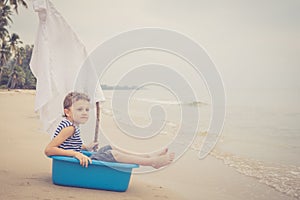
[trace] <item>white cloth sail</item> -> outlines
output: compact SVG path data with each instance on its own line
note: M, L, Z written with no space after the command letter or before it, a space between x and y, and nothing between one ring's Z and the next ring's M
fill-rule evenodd
M92 103L106 100L105 99L102 90L96 76L95 70L79 72L85 74L80 76L79 81L77 76L82 65L87 60L87 53L85 47L59 12L55 8L53 4L48 0L33 0L33 6L39 17L39 21L38 30L32 56L30 66L33 73L37 79L37 83L35 105L35 111L39 113L41 120L46 131L52 134L56 126L61 119L63 113L63 109L62 105L64 97L71 91L86 92L92 99ZM95 84L93 89L89 89L90 85L86 84ZM75 84L81 86L75 88Z

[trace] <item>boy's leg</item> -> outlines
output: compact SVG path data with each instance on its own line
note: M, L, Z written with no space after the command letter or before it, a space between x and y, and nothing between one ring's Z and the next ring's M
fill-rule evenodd
M113 156L111 152L112 149L110 145L106 145L106 146L101 147L97 152L92 154L90 157L92 160L97 160L109 162L116 162L116 161Z
M115 146L111 145L110 145L112 149L113 150L117 150L115 151L121 152L128 155L138 156L141 157L148 158L156 156L161 156L167 154L168 150L168 148L165 148L156 152L148 154L146 153L136 153L128 151L126 151Z
M129 154L112 149L111 152L114 158L117 162L126 163L132 163L141 165L146 166L151 166L155 168L159 168L167 165L171 163L174 159L174 153L162 155L163 156L149 157L143 157L136 155Z

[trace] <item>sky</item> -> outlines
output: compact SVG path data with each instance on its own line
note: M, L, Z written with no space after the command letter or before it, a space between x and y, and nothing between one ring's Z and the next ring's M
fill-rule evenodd
M227 90L260 88L271 89L300 89L300 82L298 77L300 73L300 0L294 0L217 0L208 1L200 0L175 1L167 0L130 0L126 1L120 0L91 0L87 1L71 0L52 0L56 8L64 17L90 52L103 42L115 35L128 30L145 27L159 27L174 30L191 38L204 48L217 67ZM19 34L25 43L34 43L39 19L32 9L31 1L28 9L20 9L19 14L14 16L11 30Z

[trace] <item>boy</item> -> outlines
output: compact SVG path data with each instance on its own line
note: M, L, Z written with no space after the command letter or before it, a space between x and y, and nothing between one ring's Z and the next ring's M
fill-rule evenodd
M45 149L45 154L48 156L56 155L67 156L72 156L78 159L83 167L87 167L89 163L92 163L92 159L96 160L100 160L110 162L132 163L147 166L151 166L155 168L159 168L167 165L171 163L174 159L174 153L168 153L168 149L164 149L159 152L151 154L138 154L130 153L109 145L103 147L97 152L90 157L87 156L81 153L81 150L86 150L87 148L83 143L80 136L80 132L79 125L87 122L89 115L90 100L88 96L82 93L75 92L71 92L65 97L63 105L64 105L64 115L65 117L58 126L55 132L52 140Z

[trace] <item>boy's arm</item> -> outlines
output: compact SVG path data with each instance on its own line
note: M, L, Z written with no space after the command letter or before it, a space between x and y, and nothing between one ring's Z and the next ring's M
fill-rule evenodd
M76 158L80 161L80 165L87 167L89 163L92 163L92 160L88 157L79 152L78 152L71 150L65 150L58 147L61 144L68 138L73 135L75 128L72 126L70 126L63 129L62 130L46 147L45 150L45 154L48 156L56 155L63 156L72 156Z
M85 144L83 144L81 149L83 150L87 150L87 146L86 148Z
M45 150L45 154L48 156L56 155L65 156L75 156L77 152L76 152L72 150L65 150L57 147L61 144L68 138L73 135L75 129L73 126L69 126L61 130L61 131L56 137L52 139L50 143L46 146Z
M82 150L91 151L93 151L95 148L97 151L99 144L98 142L92 142L91 144L87 145L83 144L82 146Z

